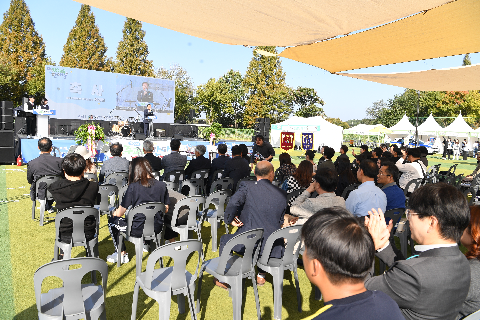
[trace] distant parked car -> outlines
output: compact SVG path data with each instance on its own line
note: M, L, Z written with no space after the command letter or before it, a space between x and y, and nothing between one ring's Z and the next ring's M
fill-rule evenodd
M440 150L439 150L438 146L430 144L431 143L425 143L424 141L420 140L419 140L416 146L419 147L419 146L423 146L427 148L429 154L439 153ZM393 144L396 144L400 146L402 145L403 139L401 138L397 138L399 139L395 139L389 143ZM408 147L415 147L415 139L410 138L409 141Z

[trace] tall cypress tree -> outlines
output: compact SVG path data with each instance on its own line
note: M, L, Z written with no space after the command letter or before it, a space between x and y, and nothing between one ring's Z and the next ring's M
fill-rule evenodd
M244 85L247 91L248 97L245 107L244 119L243 120L245 126L250 127L254 124L255 118L262 117L269 117L272 123L280 122L288 118L293 110L293 100L294 96L292 90L285 84L285 75L278 56L266 56L259 54L255 49L244 79ZM276 48L272 46L255 47L258 49L276 54Z
M26 88L27 83L32 77L32 71L35 66L44 62L46 57L44 40L37 32L29 10L24 0L11 0L10 6L8 10L4 15L4 19L0 27L0 50L4 58L8 60L11 67L15 71L14 75L13 84L8 91L0 91L0 100L11 100L18 103ZM34 94L37 92L30 92L29 93Z
M465 54L462 65L464 66L471 65L471 60L469 54L467 54L469 53Z
M123 30L123 37L118 46L116 55L115 72L118 73L142 76L154 76L154 70L152 61L147 59L149 53L147 43L143 40L146 32L142 30L142 22L127 17Z
M95 25L95 17L89 5L82 5L74 26L70 32L66 43L63 48L64 52L61 59L60 64L61 66L101 71L106 71L106 58L105 54L107 50L104 40L100 33L97 25Z

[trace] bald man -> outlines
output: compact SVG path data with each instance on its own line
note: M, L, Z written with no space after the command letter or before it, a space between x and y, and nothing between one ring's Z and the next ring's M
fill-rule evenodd
M227 234L222 236L220 242L220 254L224 246L230 239L243 232L258 228L264 228L263 243L275 231L279 229L283 223L284 214L287 207L287 195L285 191L273 185L272 182L274 178L274 169L271 163L267 161L262 161L257 163L255 170L257 181L247 181L241 182L239 188L231 198L227 206L225 213L225 223L238 227L237 231L233 234ZM282 249L282 241L276 245L269 256L281 259ZM243 250L242 246L236 246L233 251L240 252ZM263 284L266 280L257 278L258 284ZM222 284L216 281L217 285L222 287ZM262 251L264 246L262 244Z

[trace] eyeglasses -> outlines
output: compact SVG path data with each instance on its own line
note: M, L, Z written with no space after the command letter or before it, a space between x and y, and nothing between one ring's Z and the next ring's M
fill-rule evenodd
M391 175L384 173L380 171L379 170L379 174L377 175L382 176L391 176Z
M412 215L417 215L420 213L416 213L412 212L411 211L410 209L406 209L406 218L409 220Z

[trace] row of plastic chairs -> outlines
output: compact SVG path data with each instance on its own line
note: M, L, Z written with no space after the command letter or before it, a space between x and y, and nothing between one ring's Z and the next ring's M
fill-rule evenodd
M261 316L258 293L256 285L255 265L272 275L274 283L274 319L281 319L283 278L284 270L291 270L294 274L297 293L298 309L301 313L301 298L297 270L297 262L301 226L290 226L275 232L267 239L262 256L258 259L264 229L254 229L238 235L227 242L221 255L217 258L203 261L202 241L198 240L188 240L171 243L157 248L148 258L145 272L137 271L132 308L131 319L136 319L138 296L140 287L149 296L159 302L159 319L168 319L170 314L171 295L177 295L179 313L185 313L184 295L188 300L192 319L196 319L196 315L200 310L201 285L204 271L223 282L228 284L233 306L233 319L241 319L243 284L245 278L251 279L254 289L258 320ZM68 318L107 319L104 305L107 287L108 268L105 262L97 257L84 258L66 259L49 263L39 268L34 275L35 290L39 319L49 319L53 317ZM41 293L42 280L49 276L57 276L63 280L63 287L52 289L46 293ZM269 258L274 242L280 238L286 241L285 253L281 259ZM92 283L81 284L83 276L89 272L93 274L96 270L100 271L102 278L102 286L96 285L97 280L92 277ZM198 262L194 275L185 270L188 259L194 252L198 253ZM163 267L161 258L165 256L171 257L174 263L172 267ZM244 246L243 256L232 254L232 249L239 244ZM194 303L195 281L198 281L197 300L196 307ZM80 268L70 269L70 265L80 265ZM157 262L162 266L158 269L154 269Z

